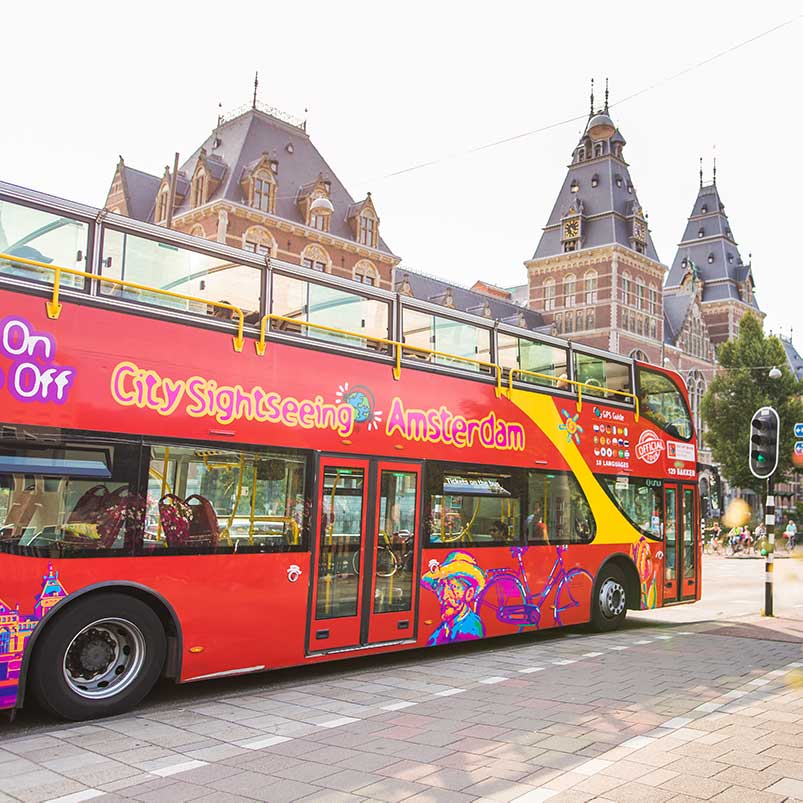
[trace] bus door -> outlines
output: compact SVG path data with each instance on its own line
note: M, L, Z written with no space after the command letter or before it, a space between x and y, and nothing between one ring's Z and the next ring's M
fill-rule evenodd
M694 598L696 594L698 569L698 548L699 528L697 522L695 499L696 490L694 486L666 483L664 489L665 522L664 527L664 591L663 600L665 604Z
M316 528L313 549L314 574L308 652L329 651L411 639L415 638L414 613L418 589L414 579L417 568L421 470L418 463L325 457L321 459L318 475Z

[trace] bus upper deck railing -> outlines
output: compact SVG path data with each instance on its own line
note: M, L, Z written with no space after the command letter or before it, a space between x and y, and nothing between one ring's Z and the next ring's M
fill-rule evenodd
M241 352L244 344L244 332L245 314L241 308L225 302L215 302L200 298L111 277L101 276L84 271L20 257L0 252L0 258L10 262L53 271L54 277L51 300L46 303L47 314L50 319L59 319L63 305L59 302L61 274L65 274L77 276L99 282L136 290L198 303L217 308L226 309L235 314L238 320L238 333L233 339L233 347L236 352Z
M639 417L639 400L635 393L605 387L600 384L585 382L519 368L506 369L497 363L454 354L391 339L268 312L261 317L255 349L258 355L264 356L267 347L266 336L269 322L283 323L345 338L369 342L387 347L393 359L393 378L400 379L404 352L417 352L432 362L437 359L470 365L494 376L496 397L501 397L503 373L508 371L508 393L512 393L515 376L539 378L544 384L539 387L563 390L575 389L577 394L577 410L581 411L583 388L588 395L621 397L634 405L636 421ZM232 339L234 351L242 352L245 339L245 312L241 307L222 301L215 301L130 281L0 252L0 260L53 272L53 286L50 300L46 302L47 316L52 319L59 319L62 309L60 298L62 274L76 276L100 284L106 284L226 310L236 317L237 333Z
M114 308L123 305L174 320L215 318L214 328L236 326L232 348L241 353L248 335L260 356L266 354L267 339L305 338L351 354L360 349L367 357L391 361L394 379L400 379L403 364L425 364L466 377L494 381L497 396L515 387L575 396L579 410L586 395L639 410L639 401L632 391L636 383L634 360L574 343L518 325L479 316L327 274L251 252L49 196L0 182L0 205L7 242L0 249L0 281L5 284L16 276L28 290L43 284L48 288L47 315L56 320L62 312L61 296L109 302Z

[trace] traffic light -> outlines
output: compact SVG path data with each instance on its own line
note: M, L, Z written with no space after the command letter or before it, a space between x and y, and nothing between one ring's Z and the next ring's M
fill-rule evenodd
M761 407L753 416L751 423L749 468L752 474L759 479L765 479L771 476L777 468L778 460L779 421L778 412L771 407Z

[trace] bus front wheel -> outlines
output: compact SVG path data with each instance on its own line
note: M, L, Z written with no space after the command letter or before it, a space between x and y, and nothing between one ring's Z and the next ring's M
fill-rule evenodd
M32 692L43 707L55 715L68 720L79 720L116 715L137 706L153 687L164 665L166 653L166 637L161 621L148 605L136 598L121 593L108 593L89 596L70 605L47 627L36 647L32 660L30 680Z
M627 607L626 583L621 569L614 564L606 564L600 571L595 584L591 602L592 627L598 631L611 631L621 627L625 619Z

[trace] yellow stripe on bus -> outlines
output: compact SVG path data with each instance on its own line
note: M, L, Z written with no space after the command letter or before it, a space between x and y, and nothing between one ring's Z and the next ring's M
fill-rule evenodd
M552 397L512 388L509 399L533 421L552 443L566 461L585 494L592 511L596 524L596 533L592 543L599 544L628 544L637 542L642 535L627 519L616 506L602 487L574 442L567 442L566 433L558 429L563 422Z

